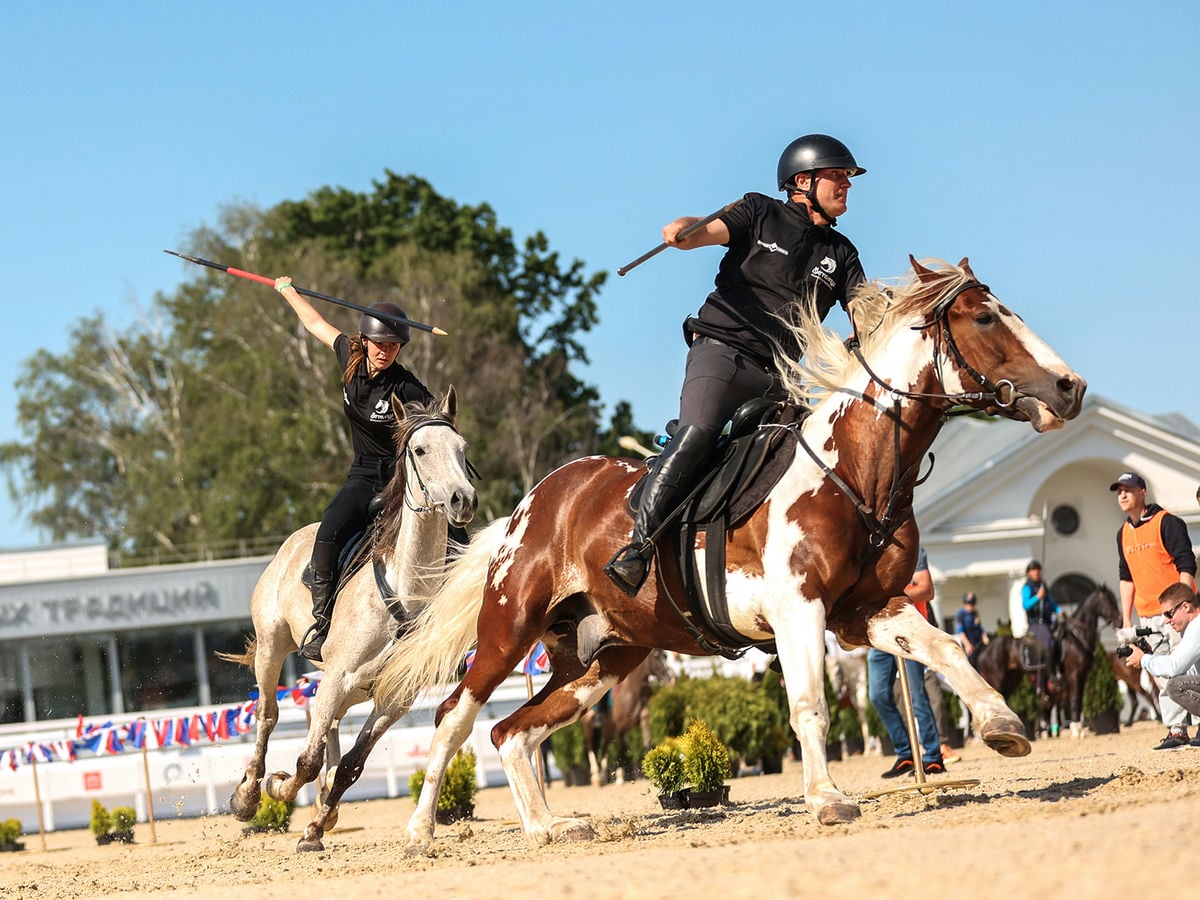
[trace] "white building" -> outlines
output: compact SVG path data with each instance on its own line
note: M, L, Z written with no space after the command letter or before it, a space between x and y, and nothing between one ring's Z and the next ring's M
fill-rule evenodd
M1178 515L1188 524L1195 547L1200 521L1195 491L1200 483L1200 428L1181 414L1150 416L1090 394L1079 417L1057 432L1039 435L1026 424L1004 420L954 419L943 429L932 449L935 458L931 478L916 491L915 510L940 597L942 619L953 616L967 590L979 594L979 612L988 631L1011 616L1009 602L1012 585L1023 580L1026 564L1033 558L1043 563L1044 575L1059 603L1076 603L1102 583L1117 591L1117 533L1124 518L1109 487L1123 471L1137 471L1148 483L1147 499Z

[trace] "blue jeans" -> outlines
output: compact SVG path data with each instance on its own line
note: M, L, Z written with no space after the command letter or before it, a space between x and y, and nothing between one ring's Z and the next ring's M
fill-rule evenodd
M897 658L871 647L867 653L869 697L889 734L898 757L912 759L914 756L902 714L894 699L893 686L898 673ZM941 760L940 740L934 716L924 685L925 666L912 660L905 660L906 669L920 742L923 749L922 760L924 764Z

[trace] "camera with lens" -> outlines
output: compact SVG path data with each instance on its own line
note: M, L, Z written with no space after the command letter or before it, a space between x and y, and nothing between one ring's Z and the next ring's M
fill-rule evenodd
M1155 629L1148 627L1138 627L1135 631L1135 638L1127 645L1118 647L1115 652L1116 657L1125 658L1131 656L1133 646L1138 647L1143 653L1152 654L1154 650L1145 638L1155 633Z

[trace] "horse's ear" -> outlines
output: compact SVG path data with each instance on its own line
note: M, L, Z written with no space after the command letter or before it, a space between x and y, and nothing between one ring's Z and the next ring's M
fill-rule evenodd
M398 423L403 421L408 418L408 414L404 404L395 391L391 392L390 401L391 407Z
M970 267L968 258L964 256L959 264L959 268L963 270L972 280L976 280L974 274Z
M909 257L913 271L921 282L925 282L930 280L935 277L935 273L931 270L921 265L915 257L910 254Z
M457 395L454 386L451 384L444 399L442 407L442 414L452 422L456 420L457 410Z

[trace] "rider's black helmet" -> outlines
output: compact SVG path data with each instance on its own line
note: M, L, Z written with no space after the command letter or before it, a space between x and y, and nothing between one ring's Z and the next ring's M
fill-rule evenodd
M839 168L851 170L851 176L863 174L866 170L858 166L850 150L838 139L822 134L810 134L798 138L790 143L781 154L777 169L777 183L780 190L794 189L793 180L797 174L823 168Z
M411 336L411 328L406 324L377 318L365 312L359 319L359 330L360 334L376 343L392 343L407 344ZM370 309L404 319L408 318L406 313L397 305L389 302L371 304Z

